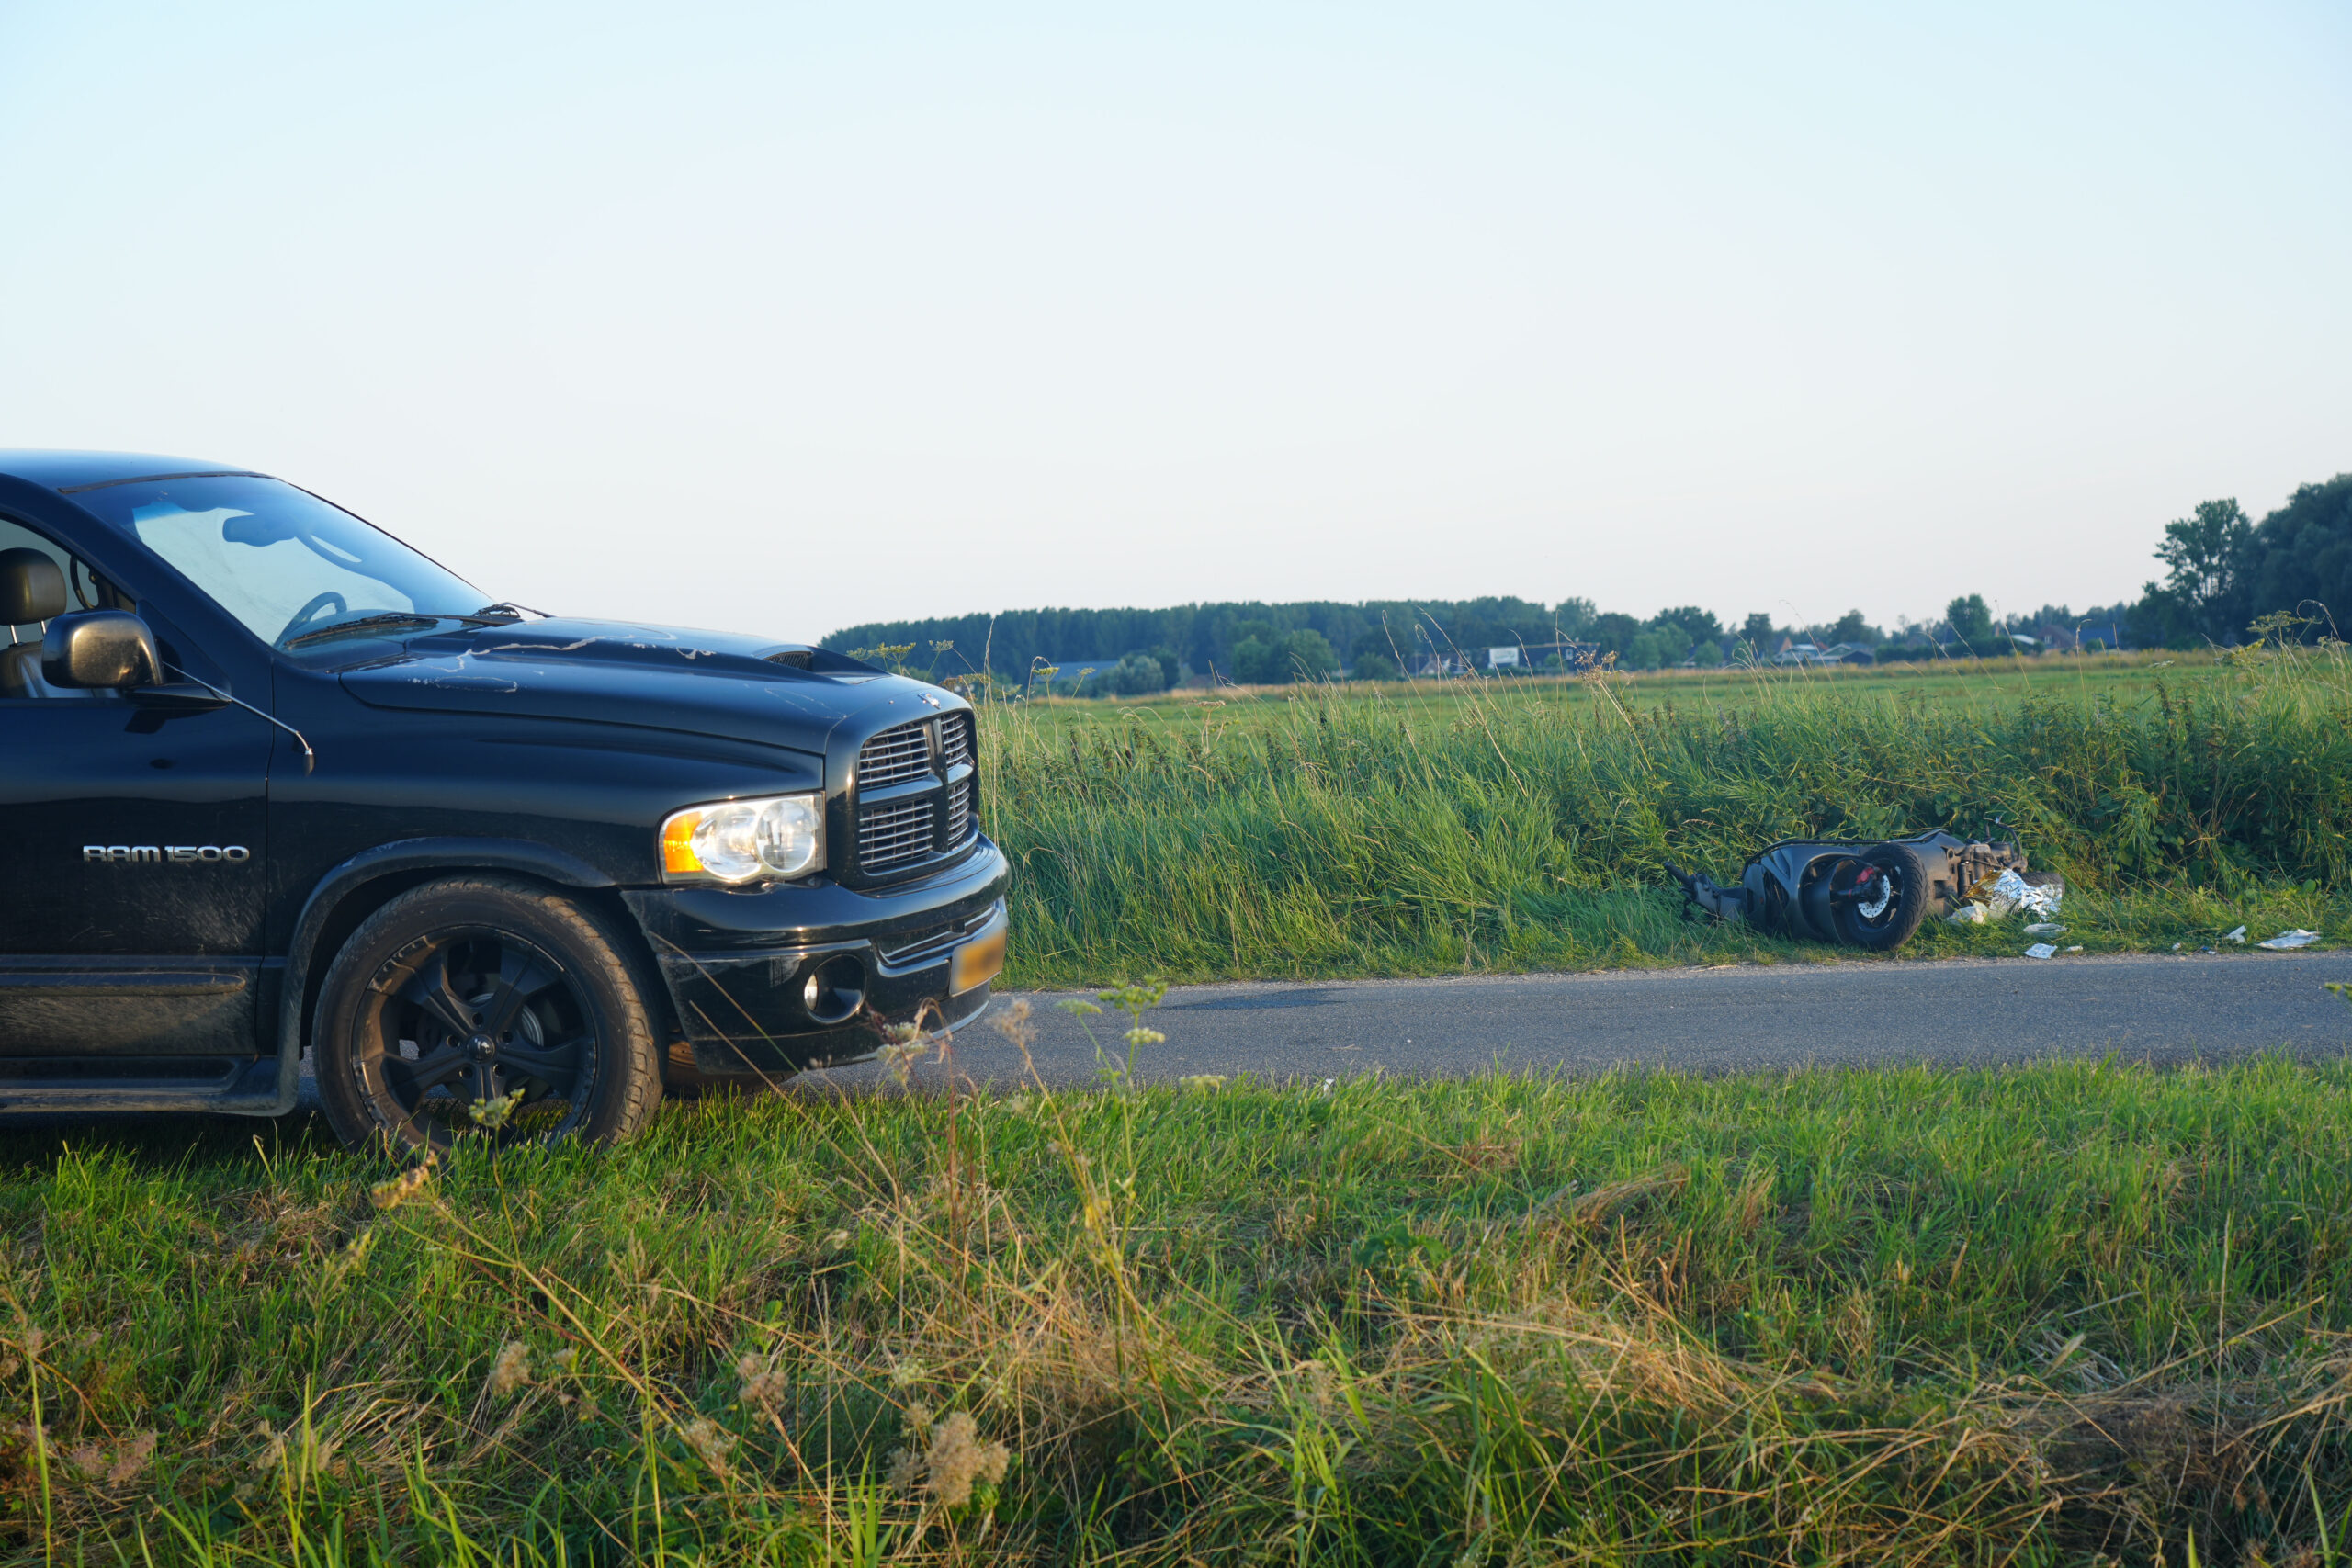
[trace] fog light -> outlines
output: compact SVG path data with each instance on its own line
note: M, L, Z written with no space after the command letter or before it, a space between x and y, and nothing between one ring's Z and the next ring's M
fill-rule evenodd
M839 1023L854 1016L864 1003L865 974L860 961L847 955L837 955L825 961L809 974L804 987L804 1003L809 1015L820 1023Z

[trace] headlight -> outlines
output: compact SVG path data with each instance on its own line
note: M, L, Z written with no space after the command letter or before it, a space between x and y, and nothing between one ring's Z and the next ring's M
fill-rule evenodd
M820 867L823 861L822 797L815 794L725 801L674 812L662 823L660 842L662 871L665 881L740 884L764 877L792 877Z

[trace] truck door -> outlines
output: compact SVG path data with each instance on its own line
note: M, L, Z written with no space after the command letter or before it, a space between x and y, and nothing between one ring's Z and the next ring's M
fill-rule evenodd
M0 516L0 619L11 622L0 660L0 1056L61 1058L114 1055L250 1055L257 1050L265 878L265 793L274 728L233 705L193 712L150 709L119 694L53 688L40 678L39 641L44 623L59 614L104 603L142 613L172 661L223 686L228 677L149 605L135 604L50 537Z

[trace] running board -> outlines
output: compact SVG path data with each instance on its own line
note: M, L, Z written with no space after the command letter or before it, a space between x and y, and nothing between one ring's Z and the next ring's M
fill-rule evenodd
M256 1115L279 1113L280 1062L270 1057L84 1057L0 1060L0 1119L14 1114L100 1113L169 1111Z

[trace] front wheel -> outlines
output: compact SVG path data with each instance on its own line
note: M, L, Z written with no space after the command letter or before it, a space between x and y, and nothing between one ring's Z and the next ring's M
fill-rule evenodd
M1929 891L1926 868L1915 851L1900 843L1882 843L1866 850L1858 858L1843 862L1830 881L1829 901L1838 939L1847 943L1871 951L1886 952L1899 946L1917 930L1927 911Z
M312 1040L319 1088L330 1121L345 1142L428 1150L479 1133L506 1139L580 1136L608 1142L626 1137L648 1122L661 1097L661 1063L645 999L621 945L588 910L546 889L500 877L467 877L431 882L395 897L359 926L334 958L322 985Z

